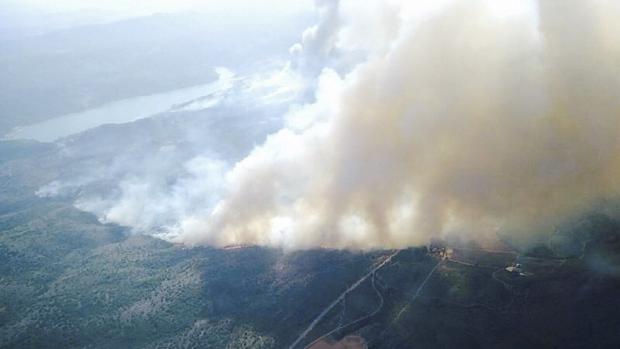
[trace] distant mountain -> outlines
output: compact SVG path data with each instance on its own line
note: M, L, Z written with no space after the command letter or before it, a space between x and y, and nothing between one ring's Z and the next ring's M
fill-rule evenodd
M307 26L310 18L303 15L284 18L254 18L228 16L225 20L217 14L179 13L154 15L115 22L82 26L0 42L0 135L7 133L12 127L33 123L69 113L85 110L104 103L126 98L151 94L210 82L216 78L213 68L223 65L239 72L261 61L279 59L287 54L289 46L299 40L298 34Z

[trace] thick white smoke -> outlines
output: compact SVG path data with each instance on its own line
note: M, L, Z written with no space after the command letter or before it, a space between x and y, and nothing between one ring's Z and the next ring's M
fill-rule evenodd
M320 71L329 61L333 59L336 52L336 43L338 28L340 26L339 5L339 0L315 0L316 7L319 14L319 23L307 29L303 32L301 42L294 45L289 50L292 57L292 66L299 71L311 73Z
M431 236L454 232L477 238L500 231L521 236L543 231L601 199L618 196L620 188L620 26L620 5L613 1L546 0L535 3L508 1L455 1L439 6L420 1L361 2L342 0L326 7L339 18L326 17L334 32L311 31L314 37L329 38L330 48L364 52L365 60L344 77L331 70L322 71L315 101L289 116L289 126L273 135L226 175L226 194L208 214L184 217L176 227L177 239L186 243L221 245L244 243L302 248L321 246L344 248L394 247L425 243ZM312 48L324 53L324 45Z
M238 157L210 156L210 150L192 160L193 153L166 161L158 151L155 163L133 176L125 172L116 194L100 197L83 194L76 203L80 207L98 214L104 219L191 245L258 244L292 249L317 247L350 248L402 247L427 243L431 237L457 233L461 237L483 239L499 233L521 241L552 231L554 226L603 200L620 195L620 21L620 4L612 0L484 0L454 1L406 0L336 1L318 0L319 23L305 32L301 42L291 49L291 61L276 80L276 91L300 90L299 81L314 91L313 101L288 113L286 126L236 164ZM243 135L261 134L236 125L237 133L215 132L217 143L230 139L247 151ZM265 104L260 110L280 110L288 100L268 95L251 102ZM41 189L40 195L50 195L64 188L61 182ZM263 124L256 119L250 129ZM127 167L121 156L119 169Z

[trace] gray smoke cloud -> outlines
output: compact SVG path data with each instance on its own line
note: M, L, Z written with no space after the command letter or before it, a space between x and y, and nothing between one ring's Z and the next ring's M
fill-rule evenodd
M226 174L222 198L205 214L183 217L173 229L169 238L189 244L227 245L244 243L299 248L319 247L354 248L399 247L426 243L430 237L454 233L473 238L484 238L500 232L525 239L587 209L601 199L616 197L620 189L620 29L620 5L613 1L547 0L536 2L457 1L436 5L421 1L358 2L343 0L325 6L342 19L330 33L313 30L313 37L331 37L330 42L345 53L347 48L364 49L366 59L343 76L332 70L323 70L316 91L316 101L288 115L287 127L272 135ZM360 15L360 7L370 9ZM333 23L329 16L323 21Z

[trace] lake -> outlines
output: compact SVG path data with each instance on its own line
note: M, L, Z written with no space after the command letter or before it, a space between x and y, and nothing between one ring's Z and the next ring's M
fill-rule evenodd
M16 128L2 138L6 140L31 139L43 142L49 142L105 124L122 124L149 117L159 113L169 111L177 105L190 102L194 100L206 97L231 88L234 81L234 73L225 68L217 68L216 71L219 77L215 82L149 95L129 98L112 102L80 112L68 114L38 123ZM211 98L211 102L201 106L207 108L216 105Z

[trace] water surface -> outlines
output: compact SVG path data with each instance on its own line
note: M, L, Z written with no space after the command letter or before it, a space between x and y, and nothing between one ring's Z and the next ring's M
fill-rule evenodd
M213 95L217 92L228 89L232 86L234 74L225 68L216 68L219 77L216 82L149 95L130 98L111 102L85 111L68 114L31 125L16 128L2 138L6 140L23 139L31 139L43 142L49 142L105 124L118 124L130 122L148 117L159 113L168 111L178 105L207 96ZM213 102L202 107L208 107L213 105Z

